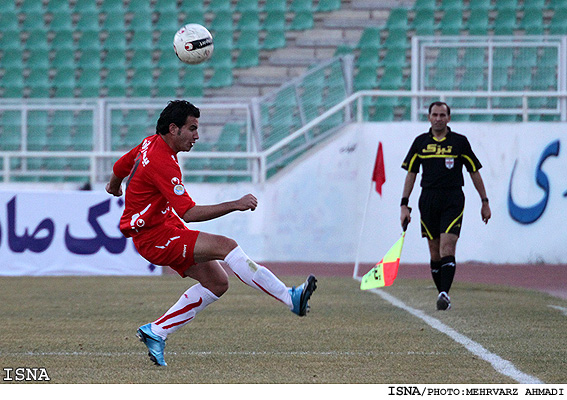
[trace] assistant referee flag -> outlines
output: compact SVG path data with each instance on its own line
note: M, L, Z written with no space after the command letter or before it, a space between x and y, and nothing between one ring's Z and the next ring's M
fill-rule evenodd
M402 235L390 249L379 263L366 274L362 277L360 289L365 290L392 285L397 276L400 259L406 232L404 231Z

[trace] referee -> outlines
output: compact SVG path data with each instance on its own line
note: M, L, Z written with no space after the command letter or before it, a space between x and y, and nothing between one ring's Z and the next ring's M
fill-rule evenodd
M401 167L407 171L401 202L401 221L410 220L409 198L414 186L417 174L422 166L421 192L419 203L422 237L427 238L430 252L430 263L432 276L439 293L436 304L438 310L447 310L452 306L448 294L454 278L456 265L455 257L456 245L461 230L465 199L462 189L464 182L462 168L464 164L482 201L481 214L482 219L486 224L491 216L491 212L483 181L479 170L482 166L473 152L468 139L464 136L452 131L448 125L450 118L450 108L445 102L433 102L429 107L428 119L431 125L431 130L418 136L414 141Z

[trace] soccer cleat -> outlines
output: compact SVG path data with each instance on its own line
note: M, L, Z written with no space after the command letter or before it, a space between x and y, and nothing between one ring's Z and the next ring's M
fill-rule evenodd
M297 288L295 287L288 289L291 296L293 307L291 311L299 316L305 316L309 309L308 301L313 293L317 288L315 276L310 275L305 282Z
M156 365L163 366L167 366L164 357L165 340L155 334L151 330L151 324L149 323L145 325L138 328L137 332L137 336L147 347L149 351L148 353L149 357Z
M436 304L437 308L437 310L447 310L451 308L451 304L450 299L447 293L443 291L439 293Z

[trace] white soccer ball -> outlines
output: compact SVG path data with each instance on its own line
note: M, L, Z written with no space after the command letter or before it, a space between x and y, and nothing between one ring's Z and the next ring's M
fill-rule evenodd
M191 23L193 24L187 24L179 29L174 36L173 45L176 55L183 62L189 64L199 64L209 59L213 52L214 47L212 35L210 33L203 25Z

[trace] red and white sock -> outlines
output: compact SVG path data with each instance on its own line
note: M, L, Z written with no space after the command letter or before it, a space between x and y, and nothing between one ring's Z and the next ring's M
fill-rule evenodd
M293 306L289 292L288 287L269 270L263 266L257 264L246 255L239 245L228 254L224 260L239 279L246 284L254 288L262 291L282 302L291 309Z
M155 321L151 323L151 331L166 340L167 335L172 333L189 322L195 317L197 313L204 309L208 305L219 299L218 297L199 283L188 289L172 307L163 315Z

